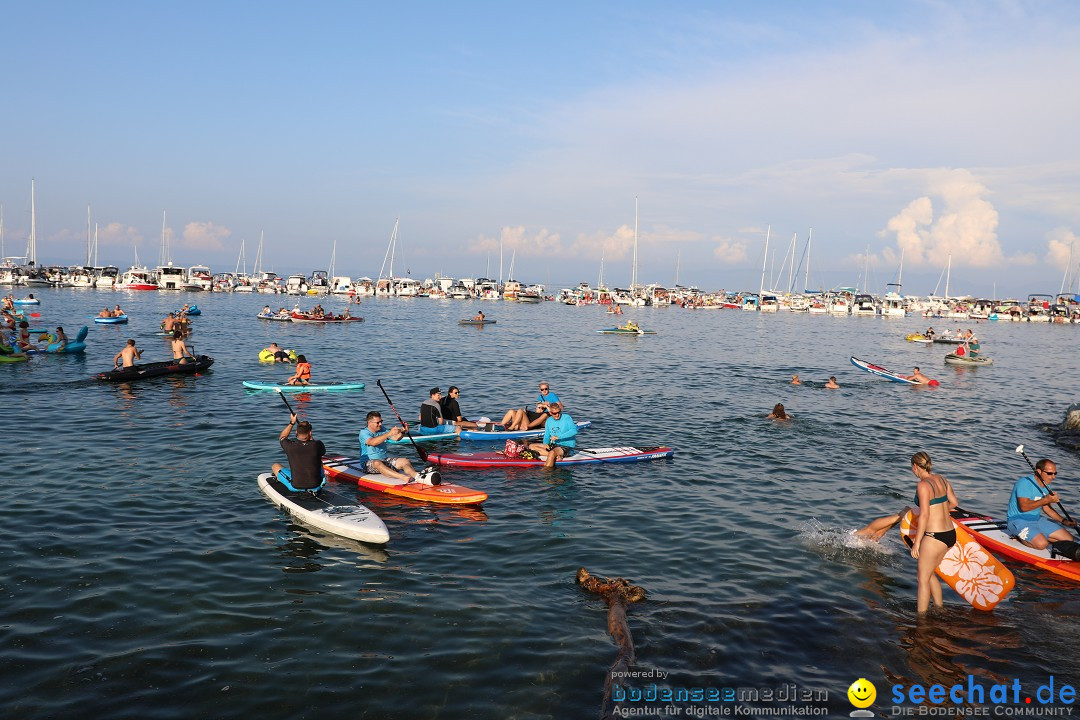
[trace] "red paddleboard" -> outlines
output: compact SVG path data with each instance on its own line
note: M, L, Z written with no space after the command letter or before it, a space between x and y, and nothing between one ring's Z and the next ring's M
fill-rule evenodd
M958 542L949 549L936 570L938 577L947 584L976 609L990 611L1009 593L1015 584L1013 573L978 543L965 527L954 522ZM900 531L906 545L911 548L916 530L913 520L914 514L909 510L901 520Z
M557 466L566 466L606 462L623 463L658 459L670 457L674 454L674 449L662 446L642 447L625 446L627 447L576 449L571 456L555 461ZM429 453L426 462L442 465L475 468L544 466L545 456L535 459L507 457L503 452L483 452Z
M379 474L366 474L362 468L360 459L341 456L325 456L323 460L323 468L328 478L340 482L354 482L360 487L393 495L422 501L447 504L478 504L483 502L489 497L487 493L451 483L444 483L436 485L414 482L406 482Z

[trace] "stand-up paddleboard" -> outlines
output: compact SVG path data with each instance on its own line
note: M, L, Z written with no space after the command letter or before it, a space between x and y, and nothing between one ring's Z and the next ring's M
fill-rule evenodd
M1080 562L1052 554L1050 548L1039 550L1025 545L1008 533L1006 521L970 512L956 507L952 512L953 520L972 533L979 542L989 549L1006 557L1076 581L1080 581Z
M602 334L629 335L650 335L657 334L656 331L641 329L631 329L624 327L615 327L598 330L595 332Z
M382 519L366 507L343 496L323 488L316 493L305 492L297 493L290 491L269 473L258 475L258 484L261 491L276 505L304 524L331 534L363 542L375 544L386 544L389 539L389 533Z
M444 482L438 485L404 481L378 474L366 474L362 468L360 459L341 456L326 456L323 461L323 467L328 478L342 482L352 482L363 488L421 501L446 504L480 504L488 498L488 493L459 485Z
M412 433L412 439L417 442L426 442L458 438L465 440L485 442L499 442L509 439L538 438L543 436L545 429L541 427L523 431L509 431L503 430L501 425L495 425L498 429L493 431L477 430L462 430L460 434L455 432L432 434L427 435L416 432ZM401 445L412 444L407 436L397 440L387 440L388 443ZM575 423L579 430L591 427L591 421L582 421Z
M93 319L95 323L102 324L123 324L128 322L128 316L124 313L123 315L110 317L94 317Z
M964 527L953 523L956 530L956 544L949 549L936 570L938 577L947 584L976 609L990 611L1010 592L1016 581L1011 571L980 545ZM906 545L911 548L916 531L913 512L909 509L901 520L900 533Z
M849 361L858 368L879 377L896 382L914 385L918 385L922 384L899 373L893 372L882 367L857 358L852 356ZM931 386L936 386L940 384L937 380L930 380L927 384Z
M256 317L260 319L272 321L291 322L293 318L288 314L273 313L269 314L259 313Z
M465 319L457 321L459 325L470 325L481 326L490 324L494 324L498 321L485 319L486 320L476 320L470 319L466 320Z
M428 442L453 439L459 438L459 434L455 432L424 434L411 430L411 441L408 434L397 440L388 439L386 443L398 445L410 445L414 442Z
M626 446L607 448L576 448L571 456L556 461L557 466L566 466L607 462L616 463L629 463L673 457L674 449L666 446L638 447ZM546 456L534 459L508 457L502 452L461 452L457 453L429 453L426 459L428 463L468 468L509 467L527 467L544 465Z
M243 386L248 389L261 390L272 390L284 392L338 391L359 390L364 388L365 384L361 382L351 383L340 382L328 383L315 383L291 385L284 383L261 382L255 381L243 381Z

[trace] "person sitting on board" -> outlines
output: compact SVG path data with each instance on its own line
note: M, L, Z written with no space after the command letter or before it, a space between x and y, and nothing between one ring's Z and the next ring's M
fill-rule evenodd
M965 346L967 349L969 357L974 358L979 356L981 345L971 329L967 330L967 336L965 342Z
M322 487L326 480L322 465L322 458L327 452L322 440L313 440L311 423L305 421L297 422L297 415L291 414L289 424L279 433L279 442L289 461L288 469L279 463L272 464L272 472L276 479L291 492L315 492ZM296 429L296 440L289 438L294 425Z
M787 420L793 419L793 416L788 414L785 409L783 404L777 403L772 410L770 414L766 416L766 419Z
M836 380L835 376L830 376L827 382L825 383L824 388L831 389L839 389L840 387Z
M3 309L9 311L14 312L14 300L13 295L9 294L9 295L3 298Z
M915 366L913 374L904 377L919 384L929 384L932 380L923 374L918 366Z
M365 473L379 474L407 482L422 482L420 475L415 471L408 460L404 458L390 458L384 445L389 439L398 440L406 435L407 427L396 426L385 432L382 429L382 418L380 412L372 411L366 415L366 426L359 434L361 453L361 467Z
M180 313L181 314L186 314L190 311L191 307L190 304L185 303L185 305L181 308Z
M142 351L138 350L134 339L128 339L124 348L114 356L114 367L119 367L122 359L124 368L129 368L134 367L136 360L141 359Z
M792 377L791 384L796 385L801 385L802 383L800 379L798 374L795 374L790 377Z
M1040 550L1052 547L1052 552L1076 560L1080 560L1080 546L1065 526L1076 527L1076 522L1062 517L1051 505L1061 500L1052 487L1058 471L1056 463L1044 457L1036 463L1034 473L1019 478L1014 485L1008 505L1007 516L1008 532L1025 545Z
M545 433L540 443L530 443L529 449L540 454L546 453L545 467L553 467L557 460L571 456L576 446L576 437L578 429L571 416L562 412L561 402L550 402L548 409L549 416L545 423Z
M620 327L619 329L635 332L639 332L639 327L637 323L633 321L628 320L625 325Z
M106 305L97 317L103 318L107 318L112 317L112 312Z
M2 321L0 321L5 332L14 332L17 325L17 323L15 316L5 308L2 312Z
M266 316L268 316L272 314L272 312L270 307L267 303L264 307L260 314Z
M174 330L172 335L171 346L173 358L180 364L184 364L195 361L188 349L183 339L183 333L179 330Z
M539 393L536 404L536 411L530 411L526 408L515 408L508 410L500 423L506 430L517 431L523 431L538 427L546 422L548 418L547 410L550 403L560 402L559 397L551 391L549 383L541 382L539 386Z
M297 364L295 374L287 380L285 384L292 385L306 385L310 384L311 372L311 365L307 360L305 355L298 355L296 359Z
M446 397L441 400L442 414L445 422L452 423L462 429L469 429L474 430L478 428L478 423L469 421L463 417L459 404L460 390L457 386L451 385L448 389Z
M932 340L936 333L931 325L923 334L925 338Z
M419 414L419 432L423 435L429 435L451 433L460 433L461 427L445 420L442 413L441 398L441 388L432 388L429 392L429 399L422 403Z
M350 308L346 307L343 312L340 316L340 319L344 319L347 320L351 318Z
M28 322L24 320L18 323L18 332L15 340L16 344L22 351L33 350L37 350L37 347L31 342Z
M622 315L623 313L620 305L613 302L612 313L616 315Z
M121 317L125 314L121 307L117 304L112 312L112 317Z
M482 311L478 311L476 315L471 319L475 322L482 322L485 320L485 316Z

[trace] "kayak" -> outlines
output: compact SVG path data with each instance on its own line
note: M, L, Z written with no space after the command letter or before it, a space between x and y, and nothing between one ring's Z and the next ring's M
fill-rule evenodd
M910 379L901 374L890 371L882 367L851 356L850 361L856 367L879 377L896 382L914 385L921 385L918 382ZM932 386L940 385L937 380L931 380L928 384Z
M339 391L358 390L365 388L365 384L361 382L353 383L336 382L330 383L311 383L304 385L290 385L286 383L281 383L250 381L243 381L243 386L248 389L261 390L279 390L283 392Z
M603 463L625 463L667 458L673 456L675 449L664 446L638 447L631 446L605 448L576 448L571 456L556 461L556 466ZM511 458L500 452L463 452L459 453L429 453L425 461L434 464L470 468L543 466L545 457L535 459Z
M1006 557L1076 581L1080 581L1080 562L1065 558L1051 556L1050 548L1040 550L1024 545L1016 539L1008 534L1006 521L970 512L956 507L951 513L955 522L961 525L989 549Z
M100 373L95 377L100 380L113 381L127 381L171 374L193 374L209 368L215 360L209 356L201 355L196 358L194 362L180 363L175 360L144 364L138 364L132 367L116 369L112 371Z
M545 428L539 427L530 430L520 431L507 431L502 429L493 431L469 430L464 429L459 433L454 432L425 435L415 432L411 437L418 442L425 442L458 438L466 440L492 442L500 442L506 439L537 438L543 436ZM397 440L388 440L387 443L404 445L411 444L407 436ZM583 421L575 423L579 430L591 426L591 421ZM501 424L496 426L498 428L502 428Z
M258 487L273 503L287 512L303 524L332 534L366 543L385 544L389 541L389 534L385 524L373 511L353 500L323 488L314 493L290 491L268 472L258 475Z
M321 317L300 313L293 311L290 317L293 322L330 323L337 323L341 324L355 322L363 322L363 317L350 317L336 316L329 314Z
M977 356L974 357L957 355L956 353L950 353L945 356L944 361L946 364L964 366L990 366L994 361L989 357Z
M97 317L93 318L95 323L104 324L122 324L128 322L128 316L125 314L115 317Z
M360 465L360 459L341 456L326 456L323 461L323 467L327 477L335 481L356 483L359 487L411 499L444 504L480 504L489 497L485 492L446 482L436 485L414 482L406 482L379 474L366 474Z
M269 314L259 313L256 317L260 319L273 321L292 322L292 317L288 314L281 314L275 313Z
M88 326L82 326L74 341L69 341L62 351L59 347L59 343L52 342L46 346L45 351L49 353L76 353L85 351L86 347L85 339L88 332Z
M490 324L494 324L498 321L494 320L473 320L471 319L467 320L463 319L458 321L458 325L473 325L480 326Z
M966 528L953 522L956 533L956 542L947 552L936 570L938 576L976 609L990 611L1009 593L1015 584L1014 574L978 542ZM914 513L909 509L901 520L900 533L907 547L912 547L916 528L913 521Z
M603 334L632 335L649 335L656 334L657 331L640 329L628 329L624 327L615 327L599 330L597 330L598 333Z

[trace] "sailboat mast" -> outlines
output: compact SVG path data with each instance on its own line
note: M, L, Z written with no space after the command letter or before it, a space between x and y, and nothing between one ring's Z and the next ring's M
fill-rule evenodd
M789 271L788 292L791 292L793 285L794 261L797 236L797 231L793 236L790 249L791 263L789 267Z
M806 250L806 264L804 276L804 292L809 291L809 284L808 280L810 260L810 253L812 237L812 227L809 228Z
M1059 291L1058 295L1060 295L1064 292L1064 288L1068 279L1068 275L1072 265L1073 249L1074 243L1070 243L1070 252L1069 259L1065 267L1065 270L1062 281Z
M241 261L244 257L245 249L245 241L246 240L242 239L237 261L236 265L234 269L234 275L239 275L240 273ZM245 274L246 272L246 261L245 263Z
M93 267L99 267L98 250L98 225L96 222L94 225L94 234Z
M949 297L949 285L951 274L951 252L948 256L947 268L946 273L946 278L945 295L946 301Z
M31 229L29 243L28 261L32 265L36 267L37 262L36 251L36 219L35 196L35 182L32 178L31 205Z
M159 265L164 266L170 260L169 255L169 251L166 236L166 211L163 209L163 216L161 240L161 245L159 255Z
M399 226L399 218L396 217L391 239L390 250L390 257L389 276L392 285L394 274L393 267L394 263L394 259L396 251L396 244Z
M604 258L605 254L602 248L601 262L599 271L597 287L598 289L603 287L603 280Z
M638 197L635 195L635 215L634 238L632 271L630 287L631 291L635 289L638 283L637 273L638 267L638 231L639 227L638 222Z
M333 244L331 257L328 268L328 272L331 282L335 276L336 252L336 239Z
M681 258L681 249L677 251L675 275L674 285L677 287L679 283L679 274Z
M6 255L6 251L4 248L4 237L3 214L3 206L4 205L0 204L0 258L5 257Z
M260 229L260 238L255 261L253 268L253 275L258 276L261 274L264 233L264 231Z
M91 207L88 203L87 210L87 248L86 265L89 266L91 262L91 254L92 250L91 241Z
M771 223L767 228L767 235L763 255L763 261L761 274L761 278L759 286L758 303L758 309L760 309L760 303L764 288L764 281L768 252L768 248L771 231Z

